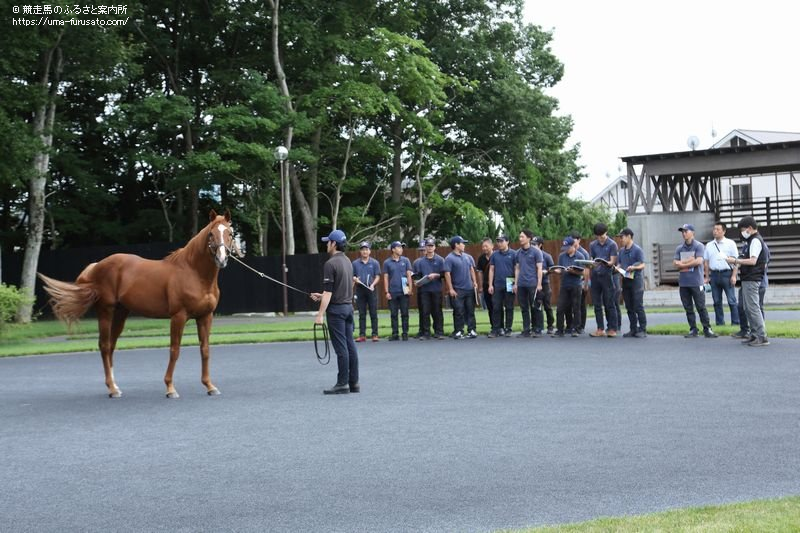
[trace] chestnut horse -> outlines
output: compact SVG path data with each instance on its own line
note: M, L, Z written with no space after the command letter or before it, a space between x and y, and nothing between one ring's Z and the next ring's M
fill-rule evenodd
M130 312L152 318L170 318L170 358L164 380L167 398L179 398L173 383L173 372L179 356L182 338L186 322L193 317L196 321L202 361L202 381L209 395L216 395L220 392L211 382L209 374L209 338L213 313L219 301L218 271L226 266L233 241L230 211L221 216L211 210L209 224L181 248L161 260L147 260L132 254L114 254L85 268L74 283L61 282L39 274L51 299L51 305L56 316L69 324L74 323L93 306L98 318L99 344L109 396L115 398L122 395L114 379L113 366L113 351Z

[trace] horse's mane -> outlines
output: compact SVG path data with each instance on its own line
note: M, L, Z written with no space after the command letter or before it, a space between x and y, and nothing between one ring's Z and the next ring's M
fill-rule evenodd
M195 248L198 248L198 241L204 242L209 229L216 219L209 221L209 224L201 230L193 237L189 240L185 246L177 249L172 252L163 259L164 261L172 263L183 261L187 261L191 259L191 255L196 252Z

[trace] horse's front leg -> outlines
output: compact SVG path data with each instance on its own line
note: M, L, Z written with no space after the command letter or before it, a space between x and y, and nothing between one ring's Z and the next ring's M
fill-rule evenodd
M209 368L210 358L209 339L212 321L212 313L196 319L198 337L199 341L202 365L201 381L206 386L208 395L217 395L221 393L213 384L210 379L210 373Z
M171 316L170 329L170 358L164 381L167 387L166 394L167 398L180 398L173 384L173 375L176 364L180 354L180 348L185 325L188 318L184 312Z

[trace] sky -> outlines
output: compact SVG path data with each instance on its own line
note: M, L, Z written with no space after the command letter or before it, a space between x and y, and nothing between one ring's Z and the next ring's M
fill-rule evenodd
M525 20L553 33L552 52L564 64L565 72L560 83L546 92L560 100L558 115L571 115L575 125L568 145L580 144L581 164L587 177L573 187L570 196L591 200L608 182L627 171L619 157L689 150L687 138L697 136L700 148L707 148L734 129L800 132L800 39L796 30L800 15L800 3L771 0L701 0L639 1L629 0L585 1L563 0L526 0Z

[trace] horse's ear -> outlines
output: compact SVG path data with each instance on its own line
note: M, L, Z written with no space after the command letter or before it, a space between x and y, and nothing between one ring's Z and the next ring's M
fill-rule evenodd
M212 208L209 214L209 220L212 221L218 216L215 210L213 209Z
M230 222L231 220L231 214L229 209L226 209L224 215L226 222Z

